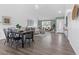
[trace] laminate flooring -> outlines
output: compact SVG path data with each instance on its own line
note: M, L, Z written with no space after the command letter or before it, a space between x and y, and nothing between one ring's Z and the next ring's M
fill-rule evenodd
M44 34L39 34L34 36L34 42L31 42L31 45L29 46L26 44L24 48L18 47L17 49L14 47L12 47L7 44L4 45L5 39L0 40L0 54L3 55L75 55L75 53L68 40L65 36L64 34L59 34L47 32Z

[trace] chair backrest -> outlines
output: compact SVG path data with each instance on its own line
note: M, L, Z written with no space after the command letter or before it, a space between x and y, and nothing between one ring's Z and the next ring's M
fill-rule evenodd
M5 36L7 35L6 30L7 29L3 29Z
M27 27L26 30L27 31L31 30L31 28L29 27Z
M3 29L6 39L9 39L9 30L7 29Z
M33 31L28 31L24 33L26 39L32 39L33 37Z
M16 33L16 30L13 30L10 28L6 29L3 29L3 30L5 34L5 36L7 40L12 39L19 37L19 34Z
M30 28L32 29L30 30L35 32L35 28Z
M12 31L12 29L8 28L7 29L3 29L4 33L6 37L6 38L10 38Z
M12 38L17 37L16 34L17 30L16 32L16 29L9 29L10 37L14 37Z

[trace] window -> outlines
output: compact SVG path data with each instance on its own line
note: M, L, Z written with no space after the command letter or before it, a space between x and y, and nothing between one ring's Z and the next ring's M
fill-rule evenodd
M27 20L27 26L34 26L34 20Z
M47 28L49 28L47 27L51 28L51 21L42 21L42 27Z

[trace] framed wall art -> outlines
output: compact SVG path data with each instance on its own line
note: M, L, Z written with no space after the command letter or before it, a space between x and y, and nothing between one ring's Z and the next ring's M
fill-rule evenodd
M11 22L11 17L9 16L2 16L2 23L5 24L10 24Z

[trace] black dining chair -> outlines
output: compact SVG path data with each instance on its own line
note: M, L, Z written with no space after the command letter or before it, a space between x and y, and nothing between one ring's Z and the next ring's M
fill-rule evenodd
M33 31L27 31L22 35L24 35L25 41L25 43L28 42L30 46L30 43L34 41L33 36L34 38L33 34L34 36Z
M21 45L18 43L22 43L22 36L19 32L13 31L9 33L12 35L10 36L12 39L11 46L15 45L17 49L18 45Z
M10 31L7 29L3 29L6 39L4 43L4 46L6 42L9 43L11 42L9 42L11 38L9 34L10 34Z
M9 28L7 29L3 29L4 32L6 37L6 41L5 40L4 45L6 42L9 43L9 44L12 48L13 45L16 45L16 49L17 47L19 44L18 45L19 41L21 42L22 37L19 32L16 32L16 30L13 30Z

